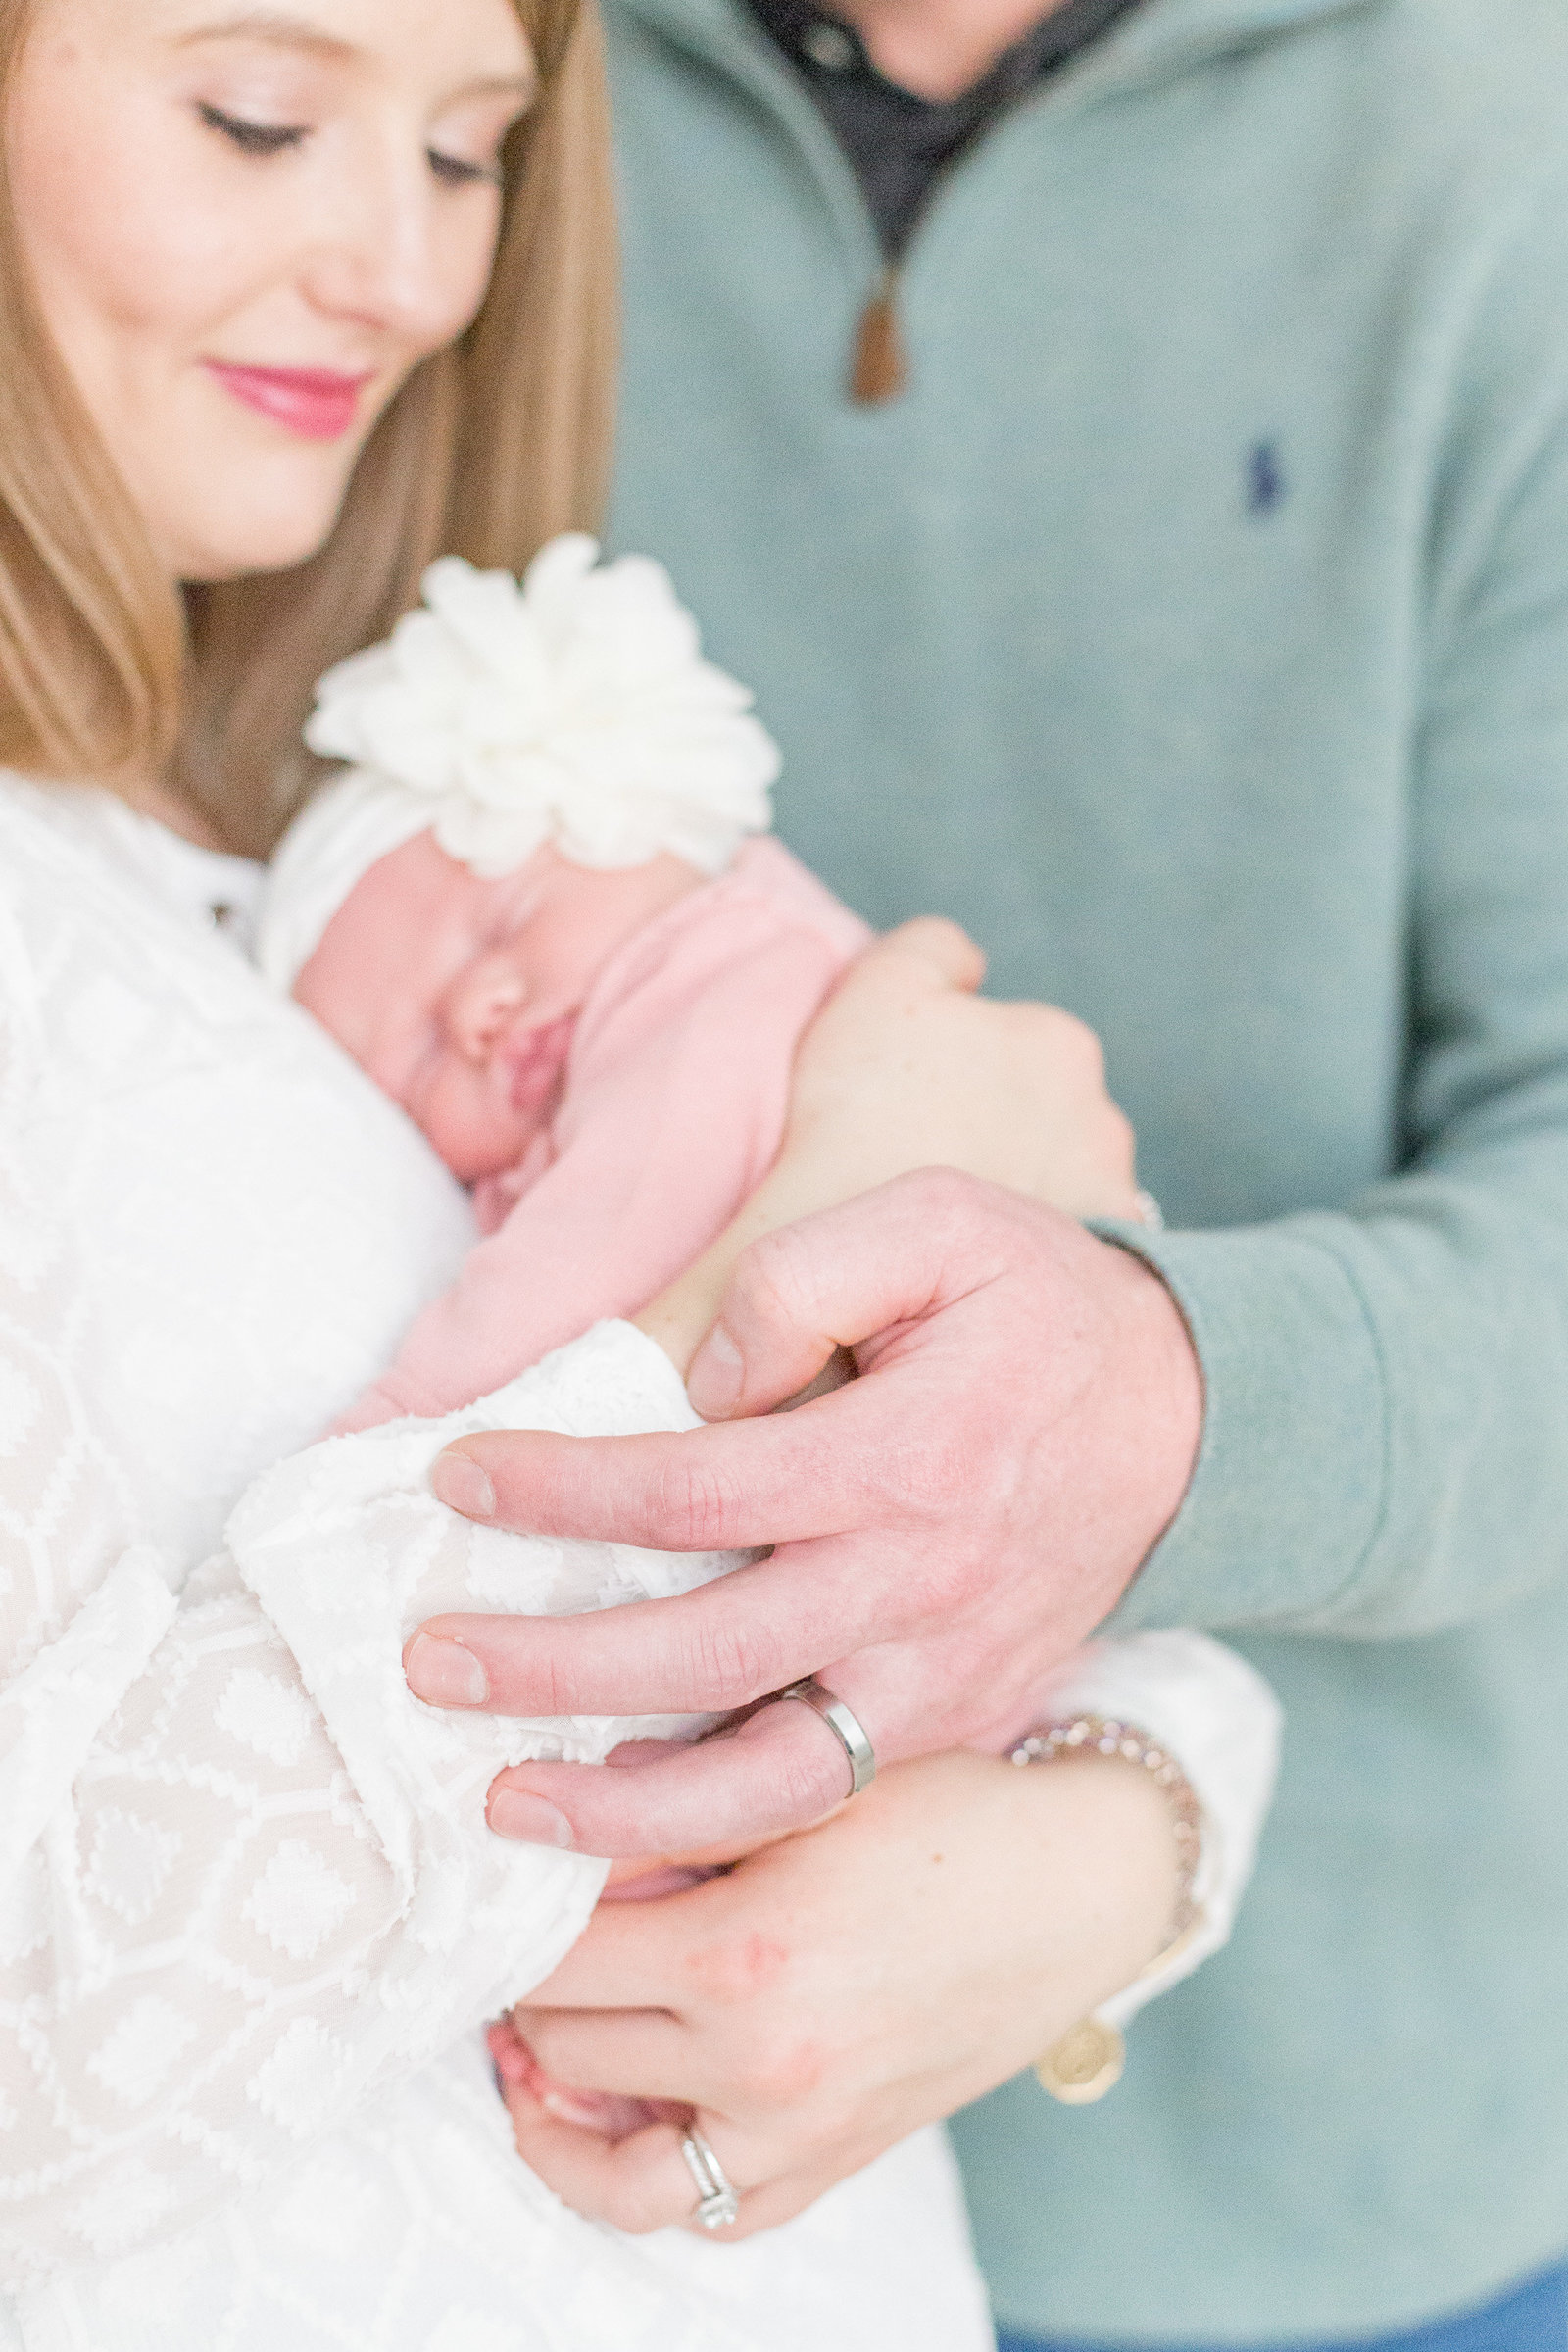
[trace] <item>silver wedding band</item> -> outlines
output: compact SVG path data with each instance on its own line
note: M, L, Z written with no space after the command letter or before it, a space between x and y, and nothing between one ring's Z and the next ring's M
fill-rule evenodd
M738 2195L708 2140L694 2130L681 2140L681 2151L699 2193L696 2218L706 2230L714 2230L730 2226L738 2219L740 2207Z
M830 1728L842 1745L852 1771L851 1796L858 1795L873 1782L877 1767L874 1747L858 1719L846 1703L839 1699L813 1676L808 1676L775 1692L774 1699L800 1702L811 1708Z

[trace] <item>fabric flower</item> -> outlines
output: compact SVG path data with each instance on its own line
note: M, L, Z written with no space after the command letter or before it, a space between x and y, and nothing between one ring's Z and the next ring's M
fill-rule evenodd
M419 797L440 847L486 878L512 872L547 841L572 861L593 868L632 867L669 850L709 875L723 870L746 835L768 830L781 755L753 712L751 693L702 657L698 629L660 564L634 556L600 566L597 542L574 532L550 542L519 583L507 572L480 572L461 558L442 559L424 575L424 607L403 618L386 644L346 661L323 677L306 738L313 751L348 761Z

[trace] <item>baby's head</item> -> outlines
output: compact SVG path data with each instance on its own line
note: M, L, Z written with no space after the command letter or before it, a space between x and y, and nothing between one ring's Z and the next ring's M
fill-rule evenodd
M290 829L272 861L258 949L265 976L296 997L422 1128L452 1171L469 1185L515 1167L556 1107L577 1014L612 955L652 919L729 864L746 834L767 830L779 756L735 682L701 660L697 632L660 566L632 558L596 570L594 542L571 534L547 546L522 582L449 559L426 575L424 609L402 621L389 644L343 664L322 681L308 739L315 751L355 762L352 773L325 787Z
M293 983L292 994L422 1129L452 1172L468 1185L515 1166L556 1107L578 1012L612 956L651 920L706 878L668 852L634 867L597 871L574 863L545 845L512 874L486 879L447 854L427 829L377 860L350 891Z

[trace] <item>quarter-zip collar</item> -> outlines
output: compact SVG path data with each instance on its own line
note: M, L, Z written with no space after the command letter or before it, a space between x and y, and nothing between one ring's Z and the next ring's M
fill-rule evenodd
M1052 9L957 93L938 100L919 95L880 72L854 26L815 0L749 0L750 8L805 81L856 171L885 253L894 266L903 255L930 193L950 168L992 127L1110 30L1117 20L1148 0L1070 0Z
M863 270L868 295L846 366L846 387L857 404L877 405L900 396L909 377L900 315L903 261L889 268L855 170L802 79L745 0L612 0L612 4L671 43L718 69L787 128L817 181L853 266ZM1012 110L1058 113L1121 91L1157 86L1231 54L1269 42L1314 24L1396 4L1396 0L1145 0ZM976 145L982 149L1002 130L999 122Z
M1179 74L1218 57L1286 35L1310 24L1389 6L1392 0L1146 0L1052 82L1053 99L1060 103L1068 91L1134 86ZM795 86L744 0L613 0L613 4L670 40L728 70L753 88L772 96L780 84Z

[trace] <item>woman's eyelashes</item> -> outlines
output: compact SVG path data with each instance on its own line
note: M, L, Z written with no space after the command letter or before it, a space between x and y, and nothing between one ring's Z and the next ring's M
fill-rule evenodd
M309 134L306 126L261 122L233 115L210 103L200 102L197 108L199 119L211 130L224 138L246 155L259 158L270 157L300 146Z
M309 125L266 122L235 115L209 102L200 102L196 110L203 124L250 158L269 159L300 147L310 135ZM499 188L505 177L500 158L472 159L430 147L425 154L434 178L447 187L466 187L478 184Z
M437 179L450 186L463 187L481 184L497 188L502 187L504 178L503 167L500 161L477 162L430 149L427 153L430 166Z

